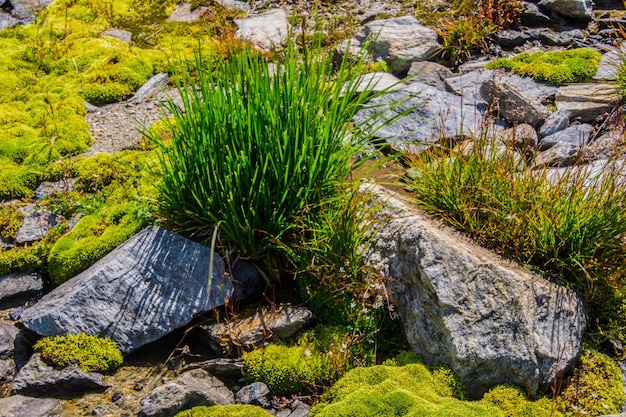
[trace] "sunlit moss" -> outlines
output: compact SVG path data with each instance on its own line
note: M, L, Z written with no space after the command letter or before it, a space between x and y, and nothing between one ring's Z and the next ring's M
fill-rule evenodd
M60 367L77 366L86 372L110 372L115 370L122 364L123 360L122 354L115 342L107 338L103 338L96 336L91 336L84 333L80 333L75 335L71 334L67 335L41 338L33 347L35 351L40 353L42 359L52 365Z

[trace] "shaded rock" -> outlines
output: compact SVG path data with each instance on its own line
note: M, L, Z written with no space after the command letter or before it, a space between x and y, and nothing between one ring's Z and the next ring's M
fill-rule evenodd
M587 158L592 160L605 159L610 159L615 157L618 155L626 153L626 138L625 133L622 129L616 128L593 140L587 147L583 149L584 154Z
M205 12L209 10L209 7L201 6L196 8L192 10L190 2L184 2L178 4L172 14L167 18L167 22L187 22L191 23L199 20Z
M465 136L478 133L482 116L475 106L468 104L460 97L421 83L412 83L405 88L369 101L373 105L359 111L354 118L355 124L360 124L372 117L380 117L382 120L395 117L406 109L412 109L406 116L402 117L390 125L379 130L374 134L378 138L384 139L386 144L394 151L403 152L419 153L425 149L431 144L437 143L442 139L450 139L457 140Z
M516 30L504 30L495 33L491 36L498 44L506 48L508 48L520 46L531 40L531 36L527 32Z
M277 417L307 417L310 412L310 406L306 404L299 400L295 400L290 406L284 409L277 411L275 415Z
M159 227L148 227L111 252L87 270L56 288L37 303L23 312L21 318L26 328L44 336L83 332L111 338L124 353L130 352L169 333L175 329L188 324L197 313L210 310L225 303L232 296L233 286L224 271L223 261L216 255L213 259L213 275L209 281L210 249Z
M453 71L442 65L434 62L426 61L412 62L407 75L408 79L407 82L419 82L436 88L444 92L446 88L444 80L454 76Z
M422 25L412 16L405 16L396 18L375 20L366 24L350 42L351 49L360 47L362 43L369 37L376 36L371 49L372 56L375 61L380 60L386 61L394 74L401 76L407 73L412 63L416 61L425 61L433 57L438 49L437 35L434 30ZM346 41L339 49L344 51L347 46Z
M102 32L102 35L110 37L115 38L129 44L132 44L132 32L116 28L111 28Z
M4 322L0 322L0 359L6 359L13 356L15 340L18 333L18 329L14 325Z
M183 372L193 369L205 369L209 374L214 375L219 378L236 379L240 379L243 373L244 363L241 358L218 358L205 361L192 363L181 368L182 373Z
M197 406L225 405L234 403L234 395L223 383L203 370L198 369L187 372L169 382L156 388L149 394L141 400L141 412L137 415L141 417L171 417L183 410Z
M211 347L217 352L224 350L231 351L236 348L247 350L261 346L269 341L286 339L293 335L313 319L313 314L307 308L288 305L281 305L273 308L261 307L250 313L242 312L240 318L236 318L226 323L199 326L201 330L208 336Z
M546 45L551 46L571 46L576 44L584 39L584 33L579 29L575 29L571 30L558 32L553 32L542 30L539 31L539 37L542 42Z
M557 132L565 129L569 125L570 119L570 115L569 111L561 109L551 113L549 115L545 120L539 131L540 136L543 137L549 136Z
M383 206L379 211L382 220L377 227L377 233L365 251L366 262L382 275L388 277L387 292L401 320L409 344L428 364L441 363L450 366L467 388L471 396L477 398L493 386L501 384L513 384L526 387L532 393L541 385L550 383L554 377L570 367L579 355L586 322L584 303L575 292L547 281L516 265L502 260L492 253L460 238L458 234L430 220L394 195L378 186L370 186Z
M281 9L273 9L264 13L242 19L234 19L238 29L234 36L250 41L262 49L267 50L272 50L282 45L289 35L289 24L285 10Z
M53 399L42 399L29 397L21 395L12 395L12 396L0 399L0 417L47 417L54 414L52 413L60 408L62 403L60 401Z
M521 23L528 26L539 26L546 25L550 23L550 18L540 10L540 8L534 3L526 1L522 1L522 10L519 15Z
M555 99L557 108L569 111L571 119L579 118L582 123L592 122L598 117L610 112L619 100L619 95L614 85L602 83L578 83L559 87Z
M84 372L75 366L71 366L64 368L58 368L50 366L43 361L38 353L34 353L28 363L21 368L15 377L12 387L13 391L24 395L35 396L49 396L63 398L72 398L77 397L89 392L102 392L110 386L105 383L102 375L94 372Z
M579 153L579 147L572 143L562 142L558 142L548 149L538 154L533 161L533 165L535 168L546 167L558 167L571 165L573 163L577 160Z
M0 277L0 310L17 306L28 298L31 297L43 289L43 281L41 276L39 273L31 272L15 272Z
M267 286L267 282L261 277L257 268L253 264L239 260L232 267L232 282L234 286L234 298L241 301L257 295L263 292L263 289Z
M500 77L497 76L490 78L483 83L480 90L482 97L495 108L499 110L499 114L512 124L526 123L535 127L541 125L549 113L547 109L543 104L545 100L556 92L556 88L540 84L530 79L514 75L500 73Z
M539 142L539 150L545 150L561 142L573 144L577 147L580 147L588 143L594 130L593 126L589 124L581 124L572 126L545 137Z
M139 102L144 100L164 90L167 86L169 79L169 74L165 73L158 73L152 77L141 87L137 91L133 97L128 100L130 102Z
M571 18L588 20L593 18L592 4L591 0L541 0L538 4L539 6L549 10L554 11L564 16L571 17Z
M73 190L76 182L76 178L68 178L70 179L55 181L45 181L39 184L35 191L35 197L38 201L43 199L62 192L68 192Z
M22 224L15 236L15 243L18 245L28 244L42 239L47 236L49 230L60 222L62 217L43 209L38 208L33 204L29 204L18 209L24 216Z
M235 393L235 402L242 404L247 404L256 405L265 408L270 408L271 405L269 395L270 391L266 384L261 382L255 382L246 386L245 386Z

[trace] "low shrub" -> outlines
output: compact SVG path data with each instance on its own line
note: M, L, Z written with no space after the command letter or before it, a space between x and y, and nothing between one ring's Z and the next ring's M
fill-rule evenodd
M175 415L175 417L269 417L273 415L258 406L239 404L234 405L216 406L199 406L188 410L182 411Z
M511 58L501 58L488 64L486 68L496 69L501 68L521 75L530 77L538 81L544 81L551 84L559 85L569 83L585 82L596 74L601 58L601 53L595 50L587 48L579 48L574 50L527 53L519 54Z
M596 416L621 413L626 398L623 387L624 382L622 373L618 365L608 356L592 350L586 350L581 356L578 362L573 375L569 379L559 398L559 407L569 416L575 417L590 416Z
M71 335L49 337L45 337L39 340L34 346L34 350L40 353L42 359L46 362L54 366L60 367L75 366L86 372L113 372L122 364L123 358L122 354L114 342L107 338L103 338L96 336L91 336L84 333L80 333L75 335Z

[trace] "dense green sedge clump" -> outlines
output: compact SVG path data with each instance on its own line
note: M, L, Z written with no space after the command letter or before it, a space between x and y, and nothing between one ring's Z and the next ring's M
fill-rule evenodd
M345 185L354 166L354 157L368 139L360 129L348 134L348 122L370 95L356 92L366 57L360 55L352 61L344 60L336 71L331 58L318 46L304 52L291 45L285 51L284 61L275 67L276 74L270 77L270 64L252 49L245 47L207 70L203 56L198 55L195 62L178 76L181 81L178 87L184 105L181 110L173 101L166 106L173 115L171 126L172 138L164 144L159 137L150 137L159 148L161 174L159 212L173 230L207 242L217 228L223 237L222 241L237 250L242 256L267 260L279 253L288 256L294 255L293 249L319 214L322 204L336 198L347 189Z
M121 364L123 360L122 354L113 341L107 338L103 338L96 336L92 336L82 333L71 335L49 337L45 337L39 340L34 346L34 350L40 353L42 359L52 365L60 367L72 366L77 366L86 372L111 372L117 369Z
M214 406L200 406L177 413L175 417L269 417L273 415L271 414L260 407L246 404L234 404L236 405Z
M485 66L492 69L501 68L521 75L530 77L538 81L544 81L551 84L559 85L569 83L585 82L595 75L598 69L601 57L601 53L595 50L587 48L573 49L575 50L527 53L519 54L511 58L501 58Z

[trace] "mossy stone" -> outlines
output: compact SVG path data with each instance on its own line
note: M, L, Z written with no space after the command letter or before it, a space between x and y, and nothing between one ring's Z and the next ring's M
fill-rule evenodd
M111 372L117 369L121 364L123 360L122 354L113 341L107 338L103 338L96 336L91 336L84 333L80 333L75 335L70 334L62 336L46 337L39 340L34 346L34 350L40 353L42 359L53 366L64 367L72 365L77 366L86 372Z

